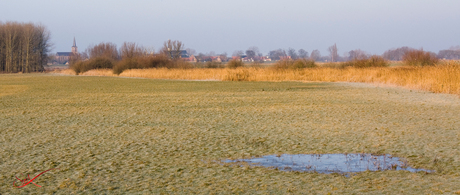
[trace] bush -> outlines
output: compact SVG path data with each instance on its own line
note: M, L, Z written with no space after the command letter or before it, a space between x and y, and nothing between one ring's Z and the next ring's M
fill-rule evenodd
M159 55L155 56L143 56L131 58L126 58L122 60L115 65L113 69L113 73L118 75L122 73L124 70L131 69L135 69L158 68L176 68L183 69L192 68L192 65L190 63L180 60L172 60L167 57L167 56L162 55Z
M405 54L403 56L403 61L406 65L415 66L425 66L434 65L439 61L435 54L430 52L426 52L422 50L412 50L405 52Z
M385 59L384 58L380 56L375 55L368 58L360 59L356 59L346 62L343 63L341 67L343 68L346 67L365 68L372 67L388 67L389 65Z
M131 58L126 58L120 61L115 65L113 69L113 73L118 75L122 73L124 70L129 69L137 69L141 68L141 64L139 63L137 59Z
M137 58L140 67L132 67L135 68L152 68L167 67L171 62L171 61L167 56L161 55L158 55L154 56L146 56Z
M277 69L297 69L312 68L317 67L317 66L313 60L302 59L298 59L294 61L292 60L281 60L275 63L274 68Z
M235 69L239 67L243 67L244 65L244 64L241 60L237 59L232 59L234 60L230 60L227 64L227 66L226 64L227 68Z
M205 68L224 68L224 65L222 63L209 61L207 62L205 62L203 66Z
M77 75L85 72L92 69L109 69L113 68L113 63L111 60L104 57L99 57L84 61L78 61L74 63L69 67L74 70Z
M84 62L82 61L76 61L78 62L74 62L70 64L69 68L73 70L74 70L77 75L81 73L82 73L83 68L84 64Z

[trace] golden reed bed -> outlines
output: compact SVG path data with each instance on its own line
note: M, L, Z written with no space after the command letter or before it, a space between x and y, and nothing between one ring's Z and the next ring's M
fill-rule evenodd
M168 69L164 68L154 69L139 69L127 70L120 74L121 77L137 77L159 79L203 80L240 81L313 81L336 82L357 82L386 84L400 86L412 89L424 90L439 93L447 93L460 95L460 63L452 61L444 65L420 67L399 67L377 68L347 68L343 69L329 68L319 68L295 70L278 70L270 68L249 68L227 69ZM117 76L112 73L112 70L107 69L103 70L91 70L80 75L95 76ZM76 74L71 70L62 70L58 73L69 74Z

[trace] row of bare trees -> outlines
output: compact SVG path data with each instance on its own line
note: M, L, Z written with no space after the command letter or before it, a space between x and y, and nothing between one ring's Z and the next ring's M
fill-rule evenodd
M169 40L164 43L163 48L156 54L153 49L144 47L132 42L125 42L119 49L116 44L108 42L89 46L82 54L72 54L70 61L70 68L74 70L77 74L85 72L92 69L113 69L115 74L119 74L127 69L136 69L161 67L172 68L183 68L188 66L190 64L184 63L180 60L183 52L183 43L179 41L173 41Z
M42 25L38 25L31 23L8 22L4 23L0 22L0 72L5 72L9 73L14 72L22 72L26 73L30 72L43 71L48 59L48 53L51 47L49 31Z
M118 49L116 44L109 42L103 42L95 45L91 45L81 54L72 54L71 58L71 63L74 62L86 59L105 58L114 61L130 58L134 58L138 57L154 55L162 55L169 57L172 59L180 59L181 55L181 51L183 51L183 43L179 41L173 41L169 40L164 43L163 49L162 47L158 54L155 54L153 49L144 47L132 42L124 42L122 46Z

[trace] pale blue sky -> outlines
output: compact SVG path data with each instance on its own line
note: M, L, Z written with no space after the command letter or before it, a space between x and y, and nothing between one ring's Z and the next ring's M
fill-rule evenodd
M89 45L104 42L112 42L120 46L124 41L135 42L144 46L159 49L167 39L183 41L186 48L192 48L199 52L215 51L217 53L226 52L230 55L236 50L245 50L252 46L256 46L265 54L270 50L281 48L286 49L290 47L298 50L302 48L310 52L315 49L319 49L323 55L327 54L326 49L336 42L340 54L353 49L360 49L373 54L380 54L389 49L404 46L419 48L436 52L460 44L460 0L454 0L291 0L198 0L192 1L176 0L57 0L0 0L0 22L13 21L42 23L51 31L52 41L55 45L54 51L70 51L74 35L81 52Z

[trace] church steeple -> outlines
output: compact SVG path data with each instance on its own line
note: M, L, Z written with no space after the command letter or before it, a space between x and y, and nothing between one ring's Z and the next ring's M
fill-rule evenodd
M78 47L76 46L76 42L75 37L74 37L72 49L72 51L71 49L72 53L78 53Z

